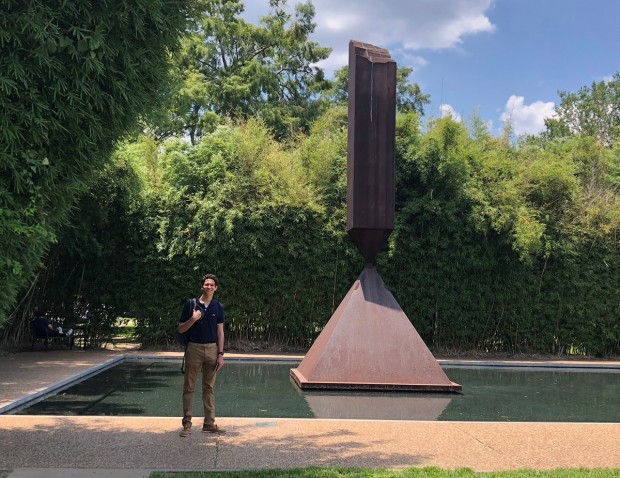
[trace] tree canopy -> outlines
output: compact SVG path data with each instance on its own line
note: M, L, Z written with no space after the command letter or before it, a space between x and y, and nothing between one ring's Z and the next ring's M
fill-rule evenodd
M610 81L604 80L597 82L593 82L590 87L586 86L581 87L577 92L559 91L561 103L556 109L556 116L545 120L548 135L552 137L560 137L573 134L584 136L594 137L602 144L609 147L620 138L620 73L616 73Z
M286 0L271 0L269 14L262 18L259 25L254 25L243 20L240 15L244 10L243 2L235 0L210 0L193 31L183 40L183 47L174 60L178 91L171 97L168 120L153 126L160 136L185 133L194 142L202 135L211 131L217 116L244 119L259 116L277 137L283 137L300 130L306 130L320 112L314 96L328 85L323 73L316 63L328 57L331 50L307 39L315 29L313 5L309 2L296 4L294 16L286 12Z
M19 290L31 281L50 244L56 241L58 230L64 225L78 195L87 190L91 177L106 161L119 137L134 127L139 116L159 103L161 86L168 76L169 53L178 46L184 31L200 6L196 0L154 1L149 0L100 2L82 0L70 2L49 2L38 0L6 0L0 8L0 193L0 324L4 323Z

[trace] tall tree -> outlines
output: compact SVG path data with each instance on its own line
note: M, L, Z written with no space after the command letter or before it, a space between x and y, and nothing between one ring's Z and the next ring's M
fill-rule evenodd
M294 16L286 12L286 0L270 0L270 12L255 26L239 17L245 8L240 0L208 0L205 12L196 30L184 42L183 49L176 59L176 67L180 88L173 100L177 105L170 110L170 118L178 129L179 125L194 143L203 133L213 131L214 115L243 119L259 116L277 136L281 137L298 128L307 129L319 112L313 100L315 93L326 86L323 71L314 64L328 57L331 50L307 39L315 29L313 5L309 2L296 5Z
M545 120L548 136L555 137L567 136L571 134L594 137L605 146L609 146L620 138L620 73L616 73L610 81L593 82L590 87L584 86L576 92L559 92L561 103L556 109L556 117Z

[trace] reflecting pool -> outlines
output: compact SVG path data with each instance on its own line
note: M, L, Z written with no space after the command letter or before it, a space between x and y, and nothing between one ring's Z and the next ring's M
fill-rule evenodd
M216 415L222 417L309 418L461 421L620 422L620 369L597 369L518 367L443 367L450 379L463 387L461 394L414 393L408 392L300 391L288 374L298 363L250 362L228 361L218 375L216 386ZM180 372L180 362L144 360L126 361L61 391L16 413L49 415L180 416L183 376ZM203 416L199 388L195 394L194 415Z

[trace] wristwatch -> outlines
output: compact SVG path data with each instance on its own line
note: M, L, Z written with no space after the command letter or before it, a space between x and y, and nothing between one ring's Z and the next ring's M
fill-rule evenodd
M222 355L223 357L224 353L223 351L219 352L218 351L218 355Z

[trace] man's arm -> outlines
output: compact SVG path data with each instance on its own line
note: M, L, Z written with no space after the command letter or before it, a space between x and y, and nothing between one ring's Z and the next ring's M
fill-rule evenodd
M194 324L197 321L202 317L202 313L197 307L195 310L191 310L193 303L192 301L185 305L181 315L180 321L178 327L178 332L182 334L188 331Z
M184 322L179 323L178 328L178 332L182 334L183 333L187 332L196 321L195 319L194 321L193 316L190 319Z
M215 368L215 372L219 371L223 367L224 363L223 351L224 347L224 323L217 323L217 330L218 340L217 338L218 352L217 359Z
M218 325L217 323L217 333L218 337L217 341L218 347L218 353L221 352L223 353L224 349L224 325L223 323L219 323ZM218 357L222 357L221 353Z

